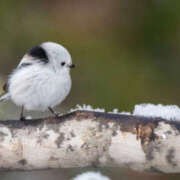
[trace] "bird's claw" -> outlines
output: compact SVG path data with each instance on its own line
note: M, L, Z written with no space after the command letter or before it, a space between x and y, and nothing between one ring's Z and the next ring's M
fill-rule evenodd
M25 121L27 119L24 117L20 117L20 121Z

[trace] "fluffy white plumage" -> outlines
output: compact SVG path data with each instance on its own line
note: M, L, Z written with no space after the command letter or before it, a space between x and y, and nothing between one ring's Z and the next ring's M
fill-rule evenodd
M8 84L7 94L6 94L0 98L0 101L10 99L17 105L23 107L28 110L39 110L43 111L48 109L49 107L52 108L62 102L68 94L71 88L70 66L72 68L72 62L71 57L69 53L66 48L65 48L59 44L52 42L45 42L31 49L22 59L18 66L9 77Z

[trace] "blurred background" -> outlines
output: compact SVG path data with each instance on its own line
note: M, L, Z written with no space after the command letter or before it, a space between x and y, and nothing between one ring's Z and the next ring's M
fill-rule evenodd
M100 107L110 111L116 107L121 111L132 111L134 104L143 103L152 103L173 104L180 105L180 79L180 49L180 1L156 0L146 1L142 0L138 1L122 0L103 0L99 1L91 0L56 0L52 1L46 0L18 0L14 1L10 0L2 0L0 3L0 23L0 86L2 87L12 69L16 67L22 56L33 46L45 41L54 41L62 44L70 51L73 61L77 66L72 72L73 85L71 93L61 106L57 108L60 111L66 111L78 104L90 104L95 107ZM59 179L61 175L66 180L68 174L76 175L80 170L75 169L73 170L54 171L21 173L5 172L0 174L2 180L9 179L44 179L44 174L51 174L50 179ZM0 104L0 119L15 118L19 115L19 109L10 102ZM116 179L135 179L134 174L122 172L117 176L114 171L108 173ZM172 178L172 176L160 176L138 175L139 180L145 176L146 180L151 179ZM173 179L180 177L173 176Z

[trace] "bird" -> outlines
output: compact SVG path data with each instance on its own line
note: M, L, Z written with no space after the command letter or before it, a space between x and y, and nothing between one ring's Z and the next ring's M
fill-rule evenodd
M44 42L30 49L22 58L20 62L16 68L12 72L8 77L7 83L3 87L4 93L0 97L0 102L11 100L15 104L20 107L21 107L20 120L25 121L24 110L39 111L44 111L49 110L54 116L58 117L58 113L54 111L54 107L62 102L70 92L72 83L70 73L70 69L76 67L72 63L72 59L70 54L66 48L60 44L53 42Z

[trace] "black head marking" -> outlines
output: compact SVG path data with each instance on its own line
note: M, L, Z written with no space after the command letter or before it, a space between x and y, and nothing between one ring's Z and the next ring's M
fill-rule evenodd
M32 48L28 53L29 55L37 59L39 59L45 63L48 63L49 62L48 57L45 50L40 46L36 46Z

